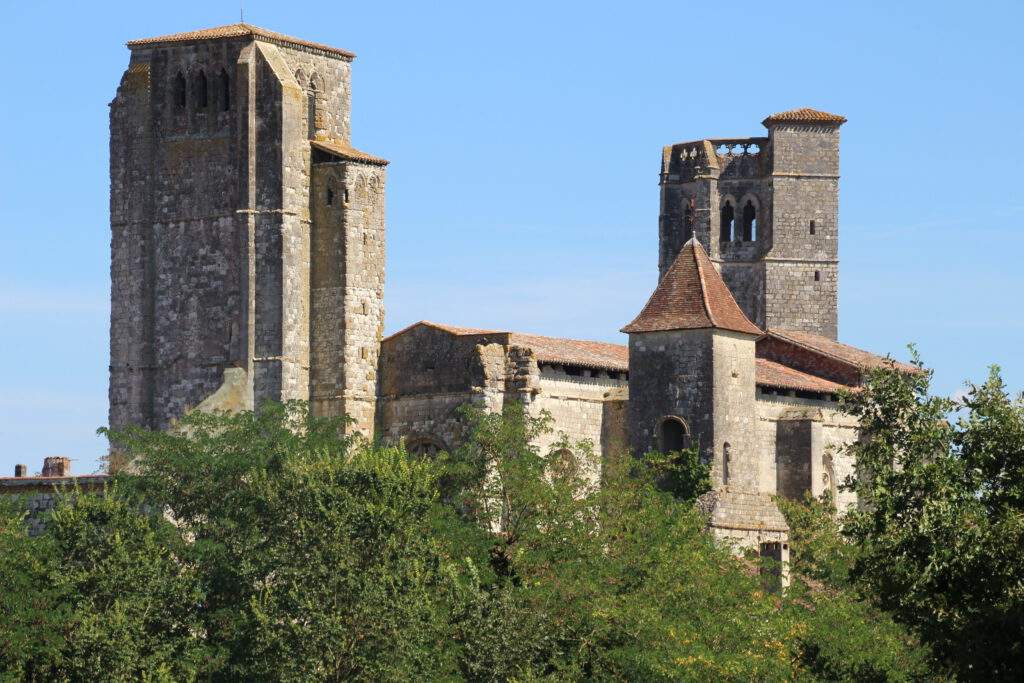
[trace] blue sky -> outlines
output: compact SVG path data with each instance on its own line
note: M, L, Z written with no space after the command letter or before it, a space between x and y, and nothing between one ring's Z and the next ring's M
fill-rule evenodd
M753 3L669 2L362 3L245 1L247 22L354 51L353 142L358 148L389 158L387 331L419 319L613 341L646 300L657 279L658 163L662 144L701 137L761 135L761 118L772 112L807 105L848 116L842 131L840 338L849 343L906 358L905 345L914 341L935 373L935 390L951 394L998 362L1011 389L1024 389L1024 315L1020 300L1024 278L1024 171L1021 25L1024 2ZM3 2L5 75L0 117L0 476L22 461L37 470L44 455L71 455L76 472L92 471L106 444L93 433L106 419L109 267L107 108L128 58L125 40L236 22L238 2Z

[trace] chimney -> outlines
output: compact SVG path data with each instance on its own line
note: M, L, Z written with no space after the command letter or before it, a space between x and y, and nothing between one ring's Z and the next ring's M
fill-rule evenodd
M18 478L27 476L27 465L23 464L15 464L15 472L14 476Z
M42 477L61 477L70 476L71 472L70 463L70 459L62 456L49 456L44 458Z

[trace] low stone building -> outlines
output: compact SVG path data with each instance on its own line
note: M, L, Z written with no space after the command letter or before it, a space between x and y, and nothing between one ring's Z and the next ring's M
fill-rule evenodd
M714 491L704 501L717 534L774 556L784 556L788 529L771 496L832 492L843 507L855 501L835 487L854 467L842 448L857 438L856 423L837 409L836 392L860 385L864 370L890 361L838 342L839 133L844 117L804 107L765 118L766 137L712 138L668 145L661 151L657 286L636 320L626 326L629 346L421 322L383 339L385 161L351 146L351 52L241 24L130 41L131 58L111 106L111 299L110 426L165 428L188 410L249 410L268 400L308 399L314 414L353 416L352 429L424 453L454 448L462 436L459 407L467 403L495 412L512 399L553 416L555 430L537 445L548 450L561 435L593 443L595 482L608 458L655 449L669 452L696 442L713 472Z
M0 477L0 496L24 508L29 534L34 536L42 532L45 527L47 514L53 510L60 496L78 493L85 494L101 493L112 478L107 474L72 475L71 470L71 462L69 458L58 456L45 457L41 473L29 475L27 466L23 464L16 465L14 477Z

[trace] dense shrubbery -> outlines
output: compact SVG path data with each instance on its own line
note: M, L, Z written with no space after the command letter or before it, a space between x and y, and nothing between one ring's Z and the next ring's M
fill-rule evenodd
M958 430L942 426L915 379L880 372L866 391L848 399L868 425L868 438L858 447L871 477L853 483L872 506L853 515L844 538L827 502L783 503L793 531L793 587L783 596L764 593L753 563L734 557L711 540L691 500L708 488L707 471L693 451L612 463L598 488L587 476L589 449L564 439L548 454L529 445L550 423L511 405L501 416L466 411L467 444L432 461L417 460L403 451L338 437L340 421L310 418L301 403L231 416L189 415L175 433L128 432L114 435L135 457L136 474L120 478L104 497L78 496L59 506L45 535L31 540L11 510L0 516L0 662L5 678L32 680L130 679L328 680L916 680L943 675L913 633L942 648L972 642L971 662L948 649L938 651L967 678L1010 673L1020 638L1020 479L1020 405L1005 401L995 380L974 392L971 418ZM992 638L964 634L966 625L983 632L988 619L1000 625L1004 659L994 660ZM902 458L900 468L885 467L890 455ZM901 505L912 522L897 521Z

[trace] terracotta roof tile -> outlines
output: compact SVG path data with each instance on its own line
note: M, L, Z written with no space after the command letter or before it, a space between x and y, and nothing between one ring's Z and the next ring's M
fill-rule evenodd
M770 328L767 332L769 336L832 358L844 363L863 369L869 369L893 366L906 372L919 372L916 366L886 358L870 352L812 333L774 328Z
M392 339L401 335L416 327L425 326L441 330L457 336L465 336L491 334L503 334L500 331L454 326L423 320L411 324L392 334L385 338L385 341Z
M761 386L827 393L834 393L847 388L843 385L809 374L764 358L756 358L756 384Z
M628 371L628 347L618 344L603 342L558 338L513 332L454 326L427 321L419 321L389 336L388 341L418 326L425 326L444 331L456 336L476 336L499 335L504 338L500 342L513 346L528 348L532 350L538 361L621 371Z
M206 40L223 39L243 37L261 38L268 41L295 45L319 50L351 59L355 57L353 53L337 48L296 38L244 23L236 23L217 27L129 41L126 45L130 48Z
M603 342L556 338L510 332L510 344L532 349L538 361L565 364L586 367L624 371L628 370L628 346Z
M312 146L339 157L350 160L359 161L371 164L384 166L390 163L386 160L369 154L356 149L345 142L333 140L316 140L311 142Z
M805 107L772 114L762 121L763 125L779 122L818 123L824 123L843 124L848 120L843 116Z
M504 335L507 344L531 349L538 361L620 371L628 371L628 346L613 343L549 337L538 335L455 326L426 321L419 321L391 335L386 339L392 339L418 326L428 326L458 336ZM756 358L756 384L770 387L828 393L835 393L846 386L763 358Z
M692 238L685 245L639 315L621 331L631 333L689 329L716 328L758 335L762 333L743 313L699 242Z

